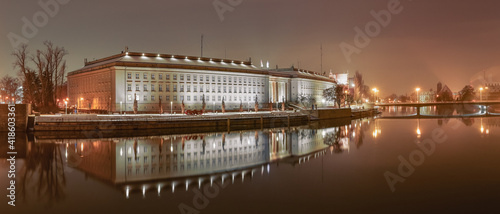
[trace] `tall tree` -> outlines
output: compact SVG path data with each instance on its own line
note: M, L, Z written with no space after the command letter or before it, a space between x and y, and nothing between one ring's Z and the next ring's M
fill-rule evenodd
M344 85L338 84L337 85L327 89L323 90L323 97L328 101L332 101L336 103L339 108L340 108L341 104L346 98L347 94L345 93L345 89L348 88Z
M0 83L1 95L5 101L5 97L9 97L9 100L13 98L17 101L19 101L21 97L20 89L19 89L21 85L20 84L18 79L7 75L0 79Z
M55 101L60 92L58 92L59 86L63 85L65 81L66 65L64 58L68 53L63 47L55 46L49 41L44 41L45 50L37 50L34 55L30 55L27 49L27 45L22 45L19 49L15 50L12 54L16 59L13 67L19 69L18 75L21 77L23 87L24 101L26 103L32 103L36 109L36 107L55 107ZM33 69L28 66L30 62L34 64L34 68Z
M474 88L470 85L466 85L459 93L461 102L462 101L470 101L474 99L475 97L475 93Z

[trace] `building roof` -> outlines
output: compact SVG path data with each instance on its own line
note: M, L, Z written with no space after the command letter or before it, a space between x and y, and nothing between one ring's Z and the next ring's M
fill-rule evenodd
M259 74L267 74L267 72L256 67L249 61L234 60L214 58L199 57L179 55L130 52L123 53L104 58L89 62L85 62L85 66L82 68L68 73L68 76L114 66L145 67L188 69L219 71L239 72Z
M302 78L309 79L332 82L334 83L335 81L327 77L315 72L293 68L295 67L272 70L264 70L257 67L250 61L232 60L228 59L212 58L191 56L167 54L141 53L137 52L122 52L122 53L89 62L85 61L84 67L68 73L69 76L115 66L153 68L165 68L184 69L236 72L267 75L291 78Z

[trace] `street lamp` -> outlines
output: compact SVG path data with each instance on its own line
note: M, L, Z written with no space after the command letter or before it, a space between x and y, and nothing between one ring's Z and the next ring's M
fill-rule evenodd
M417 98L417 103L419 103L419 94L420 88L416 88L417 95L416 100Z
M480 91L480 101L482 101L482 91L484 90L481 86Z
M376 94L378 91L378 89L376 88L371 89L374 91L374 97L373 95L374 99L374 103L376 99Z
M65 114L67 114L67 102L69 102L65 100L64 102L65 104Z

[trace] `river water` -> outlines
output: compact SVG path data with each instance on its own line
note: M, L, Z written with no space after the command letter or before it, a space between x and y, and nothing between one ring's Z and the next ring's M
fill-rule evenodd
M19 136L17 144L22 150L16 163L16 208L7 207L8 198L3 197L2 213L137 213L151 211L155 213L380 213L496 213L500 196L500 120L496 118L386 119L380 117L345 121L315 122L305 126L231 132L203 133L130 137L107 137L88 139L59 138L39 136ZM5 173L9 166L6 158L2 156L0 170ZM7 187L7 177L2 175L0 181L3 193Z

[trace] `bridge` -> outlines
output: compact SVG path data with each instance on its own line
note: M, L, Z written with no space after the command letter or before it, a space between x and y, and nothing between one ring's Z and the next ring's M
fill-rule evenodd
M454 102L440 102L418 103L376 103L375 106L384 107L400 106L407 107L416 107L417 111L417 115L415 116L421 116L420 112L420 108L422 107L429 106L448 106L453 105L451 106L462 105L485 106L485 113L488 114L488 107L494 105L500 105L500 101L458 101Z

